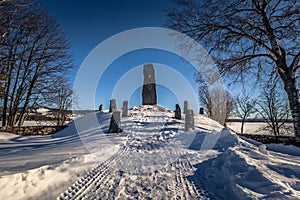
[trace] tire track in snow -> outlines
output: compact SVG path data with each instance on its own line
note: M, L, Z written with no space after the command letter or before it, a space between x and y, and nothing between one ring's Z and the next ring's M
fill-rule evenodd
M107 160L105 162L101 163L97 166L92 169L84 176L79 180L77 181L56 199L59 200L65 200L82 199L82 198L94 185L99 183L105 179L105 178L109 173L111 169L114 162L124 155L127 152L128 148L124 146L122 149Z
M199 171L194 171L193 175L190 176L190 182L193 189L198 196L202 198L200 199L214 199L214 197L208 194L205 185L201 180L201 175L200 177ZM193 167L186 155L184 155L184 158L188 167L189 168L193 169Z
M186 155L181 155L175 162L171 164L175 169L174 176L175 181L173 186L173 190L172 191L174 195L174 199L178 200L201 199L210 199L207 197L207 193L203 187L204 186L199 179L198 173L194 170Z

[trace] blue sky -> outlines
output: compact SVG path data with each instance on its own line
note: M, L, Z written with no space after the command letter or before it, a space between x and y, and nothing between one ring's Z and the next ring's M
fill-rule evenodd
M131 0L122 1L120 0L44 0L39 2L40 4L46 7L52 17L56 19L63 27L72 45L71 52L75 54L75 63L79 65L91 50L98 44L109 37L123 31L134 28L149 26L156 26L161 27L165 22L165 16L163 11L169 4L169 0L153 0L149 1Z
M102 42L115 35L124 31L136 28L147 27L165 27L166 16L164 10L172 5L169 0L153 0L149 1L131 0L122 1L118 0L102 1L104 0L78 0L74 1L70 0L44 0L39 2L43 6L45 6L49 13L63 28L71 44L70 52L74 55L75 63L78 68L73 71L72 77L76 78L77 71L93 49ZM96 91L93 91L95 100L95 104L84 104L84 97L79 100L81 109L97 109L100 102L106 110L109 105L109 100L114 96L112 90L117 86L118 80L132 69L147 63L157 63L154 68L159 70L162 69L159 64L170 67L183 76L189 83L193 89L195 94L198 92L198 86L194 79L195 70L185 62L177 56L171 53L155 49L142 49L125 54L116 59L106 70L99 80ZM176 98L179 94L174 93L171 88L178 87L178 81L168 74L159 74L159 77L164 79L172 85L157 86L158 100L158 104L171 109L175 109L175 104L178 103L183 107L183 103ZM133 91L128 91L131 95L129 99L116 99L120 108L123 100L129 100L129 106L141 105L141 88L138 88ZM191 108L198 112L199 101L195 103L198 105L191 104ZM86 77L85 83L89 83L89 77ZM102 55L99 55L99 60L103 59ZM161 73L165 70L160 70ZM184 93L186 91L179 91Z

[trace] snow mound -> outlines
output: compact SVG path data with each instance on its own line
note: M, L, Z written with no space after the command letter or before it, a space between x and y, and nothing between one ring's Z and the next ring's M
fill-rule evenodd
M267 148L265 144L256 144L250 143L231 134L228 130L224 129L219 140L213 150L219 151L213 158L200 162L195 161L194 165L196 169L195 173L197 174L208 194L215 199L273 199L297 199L300 194L300 159L291 155L280 153L282 149L282 145L272 144L272 151ZM291 148L295 150L296 146Z

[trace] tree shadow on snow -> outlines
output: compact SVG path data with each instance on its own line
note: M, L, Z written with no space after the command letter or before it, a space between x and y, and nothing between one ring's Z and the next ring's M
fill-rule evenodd
M225 128L223 128L221 132L214 132L216 131L208 132L200 131L202 132L196 132L193 140L191 144L188 149L193 150L210 150L210 149L219 151L223 151L228 148L235 145L238 141L237 136L232 134Z

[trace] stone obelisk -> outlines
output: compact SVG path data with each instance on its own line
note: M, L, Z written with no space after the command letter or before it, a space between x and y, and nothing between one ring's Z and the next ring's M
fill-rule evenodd
M155 77L154 66L151 64L146 64L143 69L144 79L144 81L142 93L142 105L156 105L157 103L156 85L155 81Z

